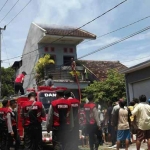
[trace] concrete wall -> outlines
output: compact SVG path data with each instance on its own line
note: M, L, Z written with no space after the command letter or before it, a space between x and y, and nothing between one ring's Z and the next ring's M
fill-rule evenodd
M42 39L44 35L44 31L38 28L36 25L32 24L31 24L27 38L24 48L23 53L22 61L22 65L18 71L17 74L22 73L20 72L25 71L27 74L25 78L24 87L26 89L33 86L35 83L34 75L35 75L34 67L40 57L44 56L44 54L48 54L55 55L56 57L56 65L63 65L63 56L72 56L76 59L77 58L76 47L75 45L57 44L53 44L49 46L47 46L48 44L49 43L42 44L38 44L41 39ZM54 47L55 51L53 52L50 51L51 47ZM47 47L48 47L49 51L47 52L45 52L45 47ZM64 48L67 48L68 50L68 52L66 53L64 52ZM71 48L73 49L73 53L70 53L69 50Z
M145 68L141 70L136 71L131 73L126 74L125 76L126 80L126 83L127 87L126 85L127 97L128 101L130 101L134 98L138 98L141 94L144 94L148 97L146 98L150 98L150 93L148 89L150 89L147 87L150 87L150 67L146 67L148 68Z
M43 47L43 48L39 50L40 57L44 56L44 54L48 54L57 56L56 57L56 61L55 64L59 66L62 65L63 65L63 57L66 56L73 56L75 60L76 58L77 60L76 45L62 44L57 45L59 44L53 44L49 46L46 46L49 44L39 44L39 47ZM64 48L67 48L68 50L68 52L66 53L64 52ZM56 51L52 52L51 51L51 47L54 47L54 49ZM73 49L73 53L70 53L69 50L71 48ZM48 52L45 52L45 47L48 47Z
M19 70L19 73L23 72L21 71L26 71L27 74L25 78L24 87L25 89L29 87L32 87L34 83L35 85L34 74L34 68L35 64L37 61L39 57L39 51L35 49L38 49L38 44L37 44L39 40L43 37L43 31L33 24L31 24L27 38L23 52L22 62L22 66ZM33 51L35 52L32 52ZM28 53L30 54L27 54Z

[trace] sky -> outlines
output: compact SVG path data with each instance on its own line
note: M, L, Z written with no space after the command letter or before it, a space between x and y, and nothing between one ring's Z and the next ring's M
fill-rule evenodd
M30 4L8 25L6 29L2 34L2 67L8 67L12 65L14 61L22 59L19 57L16 59L4 60L17 56L21 56L22 54L30 26L32 22L39 23L64 26L71 26L77 28L103 13L114 6L123 1L124 0L57 0L32 0ZM150 0L127 0L126 2L110 12L82 28L94 34L98 37L104 34L126 25L150 15ZM136 36L118 44L83 58L85 60L115 61L119 61L128 67L132 66L150 59L150 30L148 30ZM101 48L106 45L121 39L146 27L150 26L150 18L147 19L127 28L100 38L79 44L77 47L77 54L79 58L92 51L97 50ZM0 23L0 27L2 27L8 23L28 2L30 0L8 0L8 1L4 8L0 12L0 20L4 18L4 17L13 5L18 1L17 5L16 5L4 20ZM6 1L7 0L0 0L0 9Z

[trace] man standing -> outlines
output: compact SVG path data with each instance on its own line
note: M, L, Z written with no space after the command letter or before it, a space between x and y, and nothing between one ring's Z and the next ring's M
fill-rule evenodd
M26 75L26 73L24 70L21 75L20 73L16 78L15 81L15 94L18 94L19 90L21 93L21 95L24 95L24 91L23 87L24 79Z
M72 91L68 90L66 91L65 92L65 98L71 103L71 107L73 112L73 116L74 126L72 130L71 129L69 136L70 134L70 138L68 139L69 141L69 145L71 150L78 150L79 140L79 122L78 113L80 104L79 100L78 100L74 98L72 98L71 93L71 92Z
M51 74L50 76L49 74L48 79L46 79L45 84L47 86L52 87L54 84L53 80L53 76Z
M41 102L37 102L36 99L36 94L37 93L33 92L28 95L28 97L29 101L23 103L22 110L21 109L21 114L23 122L24 132L24 144L25 150L42 150L42 129L41 125L42 119L43 118L45 117L45 113L44 108Z
M15 109L17 106L16 100L15 99L11 99L13 100L10 100L10 110L8 114L7 115L9 125L8 128L9 126L8 130L9 128L8 143L8 147L12 146L13 144L13 138L15 141L15 150L19 149L20 142L18 133L17 129L17 125L16 118L17 120L16 114L17 116ZM13 133L13 136L10 134Z
M3 100L2 103L2 108L0 108L0 146L1 150L8 150L9 148L7 147L8 143L7 145L8 141L8 133L7 118L7 114L10 110L9 107L8 100ZM13 137L13 132L11 134Z
M89 138L90 150L98 150L99 144L99 142L97 134L98 132L96 131L100 130L101 126L100 128L100 121L98 115L98 111L94 102L93 101L93 96L92 94L88 96L89 103L88 103L84 105L86 116L86 123L87 123L86 125L87 131L89 135Z
M127 108L125 108L126 102L124 100L120 100L119 103L120 108L115 112L116 120L114 123L115 128L116 126L117 132L117 150L119 150L120 146L120 141L126 141L125 143L126 147L125 150L128 150L130 138L131 138L130 131L130 114L131 114Z
M146 102L147 99L145 95L141 95L139 98L140 102L134 109L132 112L132 115L135 116L136 116L137 126L138 127L137 134L137 143L136 141L137 150L140 150L141 142L145 139L149 140L148 141L148 150L150 150L150 104L149 106Z
M70 102L65 99L64 98L64 91L62 90L60 90L56 92L57 94L57 100L52 101L50 106L48 115L47 120L47 132L53 131L52 139L53 141L53 149L56 150L71 150L68 147L69 141L68 143L68 138L70 138L69 134L70 132L70 112L71 106Z

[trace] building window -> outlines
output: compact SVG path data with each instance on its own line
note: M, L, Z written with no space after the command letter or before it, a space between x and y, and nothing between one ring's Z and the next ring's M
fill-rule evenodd
M67 48L64 48L64 53L67 53Z
M51 52L55 52L55 48L53 47L51 47Z
M70 53L73 53L73 48L70 48L69 52L70 50Z
M48 52L48 47L45 47L45 52Z
M63 58L63 62L64 66L71 66L71 58L74 58L74 56L64 56Z

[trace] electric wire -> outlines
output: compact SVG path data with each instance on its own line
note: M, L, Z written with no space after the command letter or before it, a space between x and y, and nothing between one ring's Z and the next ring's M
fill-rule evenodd
M4 40L3 33L1 34L2 36L2 40L5 50L6 56L8 59L8 55L6 47ZM9 68L11 66L9 61L8 60Z
M82 58L86 57L93 54L103 50L117 44L122 42L126 40L139 34L145 31L150 29L150 26L147 27L132 34L121 39L111 43L105 46L103 46L103 47L98 49L94 51L84 55L78 58L78 60Z
M115 6L108 10L102 14L98 16L90 21L79 27L71 31L66 35L65 36L61 36L61 37L53 41L47 45L45 45L39 48L29 52L22 55L10 58L9 58L9 60L12 59L13 59L24 56L25 55L27 55L42 48L46 46L50 46L49 45L58 41L69 35L74 32L80 29L89 24L93 22L97 19L103 16L114 9L115 9L121 5L122 4L126 2L128 0L125 0ZM8 60L7 58L6 60L5 58L5 60L2 61ZM7 26L9 24L8 22Z
M14 17L8 22L6 26L8 26L20 13L30 4L32 0L30 0L19 12L14 16L16 17Z
M0 13L2 10L5 6L9 0L6 0L6 1L2 7L1 6Z
M0 21L0 23L4 20L13 9L17 4L19 1L19 0L16 1L16 2L6 14Z
M118 31L133 25L142 21L146 19L150 18L150 14L149 16L143 18L129 24L121 27L112 31L106 33L97 37L97 39L105 36ZM81 43L82 44L86 43L93 40L90 39L88 40L87 40Z

